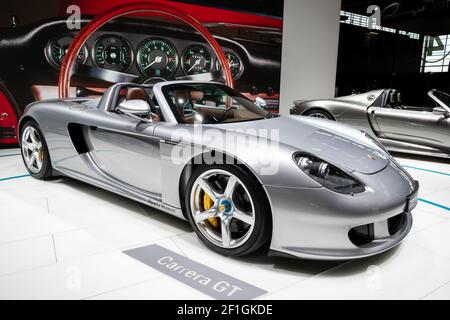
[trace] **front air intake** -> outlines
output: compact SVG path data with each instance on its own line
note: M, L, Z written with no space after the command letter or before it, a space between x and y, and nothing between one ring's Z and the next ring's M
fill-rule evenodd
M404 213L397 215L388 219L388 229L389 233L391 236L397 233L401 228L406 220L406 214Z
M375 237L374 232L374 225L375 224L372 223L364 225L356 227L355 227L350 230L348 235L352 243L357 246L361 246L370 243L374 240Z

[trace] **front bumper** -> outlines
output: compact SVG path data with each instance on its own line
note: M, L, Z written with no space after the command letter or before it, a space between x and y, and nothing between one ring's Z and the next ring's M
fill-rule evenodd
M373 175L358 175L369 186L365 192L354 196L338 194L324 188L301 189L297 188L286 188L274 186L265 186L272 206L273 230L270 255L283 254L307 259L330 260L343 260L367 257L388 250L397 245L404 239L411 229L413 221L411 210L415 207L418 188L418 183L405 174L395 163L391 163L385 170Z

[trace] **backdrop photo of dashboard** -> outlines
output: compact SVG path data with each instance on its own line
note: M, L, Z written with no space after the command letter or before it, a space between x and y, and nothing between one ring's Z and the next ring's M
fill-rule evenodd
M221 68L207 45L199 41L192 41L170 37L119 32L96 32L94 39L90 39L77 56L77 64L92 65L109 70L124 72L141 76L144 82L154 80L167 80L181 76L212 72ZM72 35L65 35L49 42L46 47L45 54L49 64L58 69L68 47L73 39ZM244 65L240 56L232 49L227 48L226 53L234 80L238 80L244 70Z
M92 67L125 73L135 77L137 82L146 82L172 80L190 75L220 71L220 66L212 50L200 35L180 24L159 20L143 18L124 18L108 23L90 37L78 55L75 68ZM9 110L0 110L4 117L8 113L10 128L0 130L0 144L13 142L16 138L11 124L16 123L26 105L36 100L57 98L57 81L62 61L69 45L76 34L77 30L68 30L65 19L53 19L31 25L0 29L0 100L5 98L9 104ZM278 96L280 84L281 29L215 23L206 26L220 44L226 55L235 83L235 88L251 98L260 96L268 100L267 109L278 112ZM72 82L72 95L89 95L96 92L93 88L106 88L110 83L83 76L78 78L75 73ZM82 25L90 20L85 18ZM5 104L1 104L0 108L5 109Z

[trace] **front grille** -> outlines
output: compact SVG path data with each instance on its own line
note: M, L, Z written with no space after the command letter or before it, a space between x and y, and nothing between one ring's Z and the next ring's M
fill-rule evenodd
M0 138L16 138L15 127L0 127Z
M374 223L364 225L355 227L351 229L348 234L350 240L354 245L359 246L363 245L368 244L377 239L377 235L375 233ZM401 214L397 215L386 220L388 231L390 236L392 236L399 232L401 228L404 224L406 220L406 212ZM383 237L379 235L380 238L385 238L385 234Z

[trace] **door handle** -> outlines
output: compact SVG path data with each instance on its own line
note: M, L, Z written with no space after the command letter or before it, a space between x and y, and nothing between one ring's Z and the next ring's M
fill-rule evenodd
M164 143L172 145L176 145L180 143L181 141L181 139L173 139L169 140L163 140Z

